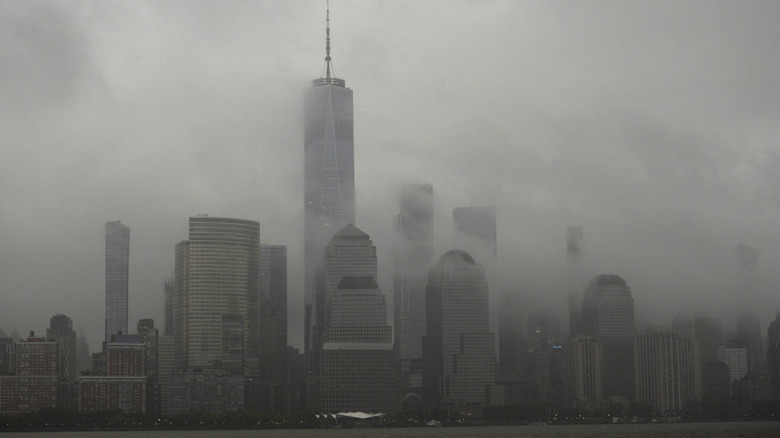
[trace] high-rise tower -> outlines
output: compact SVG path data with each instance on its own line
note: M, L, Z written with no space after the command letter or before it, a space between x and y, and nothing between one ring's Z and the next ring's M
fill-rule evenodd
M483 268L465 251L453 250L443 254L437 265L430 270L426 294L427 331L423 341L424 371L424 382L428 404L436 406L445 405L486 405L486 388L495 383L495 336L489 330L489 309L488 286Z
M601 342L604 360L603 364L604 382L603 397L608 398L613 396L622 397L629 401L634 401L635 388L634 349L636 333L634 314L634 304L630 289L625 280L616 274L597 275L591 282L585 292L582 309L583 332Z
M346 87L344 79L335 78L330 53L330 31L328 10L326 21L326 52L324 77L315 79L305 96L304 129L304 183L305 235L304 239L305 265L304 291L305 295L305 341L307 354L311 349L310 340L312 322L312 307L315 294L315 275L322 260L324 249L332 235L346 225L355 221L354 154L353 129L353 103L352 90Z
M128 329L128 284L129 262L129 242L130 228L124 225L119 221L109 221L105 226L105 309L105 341L111 341L111 335L118 332L127 333Z
M395 250L394 294L395 342L399 350L400 368L404 378L404 386L407 391L422 389L422 337L425 333L425 289L427 281L427 273L433 262L433 205L432 186L428 184L411 184L403 189L400 199L400 211L397 217L396 226L398 241Z
M189 218L189 240L177 244L176 255L174 313L176 320L174 326L177 363L178 368L201 369L220 368L235 358L223 349L226 339L231 342L241 338L242 350L246 355L256 354L255 330L256 310L251 303L256 303L259 290L259 222L247 220L202 216Z

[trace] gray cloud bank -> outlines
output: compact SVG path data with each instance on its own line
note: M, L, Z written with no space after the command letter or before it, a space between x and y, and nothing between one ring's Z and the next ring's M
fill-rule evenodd
M601 2L431 1L333 1L330 7L335 70L355 92L357 223L379 246L382 290L391 295L391 222L398 209L395 189L408 182L429 182L435 187L437 254L450 248L452 207L491 204L497 208L500 261L490 289L521 294L527 304L565 305L565 226L583 225L589 273L619 273L631 284L639 314L664 324L677 309L720 314L740 306L759 310L764 326L780 307L776 267L780 265L780 109L779 4L775 2ZM302 254L302 93L322 70L324 51L324 4L312 1L273 2L157 1L10 1L0 4L0 109L3 158L0 162L0 328L43 331L52 313L67 313L95 348L103 329L103 223L119 219L131 228L130 321L147 316L162 322L162 281L172 273L174 243L187 238L187 217L200 213L260 220L262 242L289 245L291 343L300 346ZM733 260L733 247L740 241L757 248L759 262L749 282Z

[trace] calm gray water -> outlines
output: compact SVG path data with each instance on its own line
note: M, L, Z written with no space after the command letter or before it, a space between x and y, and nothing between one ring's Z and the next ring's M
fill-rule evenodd
M1 437L48 438L58 437L69 438L95 438L105 436L125 438L201 438L209 437L224 438L230 437L245 438L401 438L406 437L421 438L567 438L611 437L630 438L648 437L653 438L683 437L700 438L737 438L780 437L780 422L739 422L737 423L688 423L666 424L573 425L569 426L509 426L418 428L355 429L301 430L234 430L212 431L186 431L72 432L3 433Z

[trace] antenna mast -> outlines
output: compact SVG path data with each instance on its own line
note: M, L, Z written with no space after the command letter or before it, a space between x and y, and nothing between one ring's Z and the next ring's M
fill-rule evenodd
M326 79L331 79L331 68L330 45L330 38L329 15L329 0L326 0L326 55L325 59L326 65Z

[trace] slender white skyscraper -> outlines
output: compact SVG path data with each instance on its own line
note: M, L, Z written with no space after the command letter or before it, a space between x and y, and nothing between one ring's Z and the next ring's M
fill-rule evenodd
M106 222L105 230L105 341L111 341L111 335L118 332L127 333L128 329L128 291L129 257L129 242L130 228L124 225L119 221Z
M329 10L326 20L326 52L324 77L315 79L305 96L304 130L304 183L305 235L304 239L305 265L304 293L305 301L305 346L307 354L311 351L312 308L315 292L315 275L322 261L324 249L332 235L346 225L355 221L354 156L353 129L353 103L352 90L345 87L345 80L334 77L330 51Z

